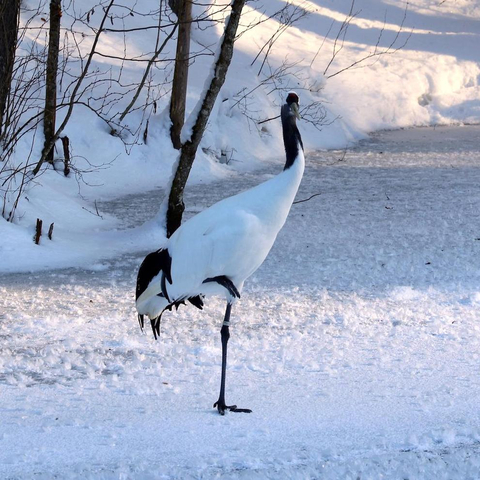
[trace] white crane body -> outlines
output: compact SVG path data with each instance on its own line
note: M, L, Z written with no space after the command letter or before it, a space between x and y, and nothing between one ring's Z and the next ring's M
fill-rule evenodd
M163 297L157 297L162 293L161 282L161 273L152 279L149 286L137 300L137 312L155 319L171 302L199 295L222 295L228 300L233 300L228 290L214 282L203 283L207 279L223 275L229 277L240 294L245 280L259 268L267 256L285 222L302 177L304 166L303 153L300 148L298 157L292 166L275 177L251 189L225 199L217 203L188 220L173 234L164 247L172 258L171 271L172 283L166 282L166 287L170 301Z
M231 305L240 297L245 280L253 274L265 260L286 220L303 176L305 161L301 137L296 126L298 116L298 96L291 91L281 112L286 158L285 168L280 174L259 185L217 203L188 220L177 229L161 249L148 255L140 267L137 280L136 303L140 324L143 329L145 315L150 318L155 339L159 333L162 312L187 301L202 309L204 296L222 295L228 302L222 331L222 380L219 400L215 404L222 415L226 409L246 412L250 410L225 405L225 374Z

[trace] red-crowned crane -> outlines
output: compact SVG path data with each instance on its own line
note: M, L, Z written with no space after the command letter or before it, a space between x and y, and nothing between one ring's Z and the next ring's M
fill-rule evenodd
M220 396L214 406L222 416L228 410L236 412L252 412L248 409L240 409L235 405L227 406L225 400L225 383L230 317L232 306L240 297L244 283L263 263L287 217L302 178L305 164L302 140L295 121L300 117L298 111L299 97L291 91L281 109L281 117L286 155L285 167L279 175L253 188L218 202L182 224L167 241L163 248L146 256L139 269L136 290L136 305L140 325L143 330L145 314L150 318L155 340L160 332L160 321L162 313L187 301L202 309L204 296L217 295L225 297L227 304L224 320L221 328L222 362Z

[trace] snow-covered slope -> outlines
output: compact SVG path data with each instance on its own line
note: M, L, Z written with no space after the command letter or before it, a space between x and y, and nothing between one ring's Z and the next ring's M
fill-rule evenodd
M479 61L479 10L467 0L446 1L414 0L408 3L386 0L357 0L352 8L350 0L327 0L299 2L296 13L300 18L276 40L262 69L262 55L252 64L257 54L281 25L276 17L262 23L239 38L230 71L211 118L192 173L192 182L196 183L229 177L237 171L247 171L283 154L279 120L256 125L256 121L275 117L287 89L294 88L299 92L302 104L325 108L321 132L305 119L301 127L307 149L339 148L353 144L371 131L418 125L478 122L480 118ZM132 147L109 135L107 125L86 108L78 105L64 133L70 137L74 164L83 173L82 179L66 178L49 169L22 195L13 226L1 220L0 271L77 264L80 250L99 244L94 232L111 229L115 221L101 211L99 217L94 203L124 194L150 190L167 184L176 155L169 142L166 110L168 103L168 84L149 93L158 96L156 112L150 117L148 143ZM137 57L151 51L156 38L154 29L129 35L126 45L121 34L109 32L101 36L98 50L104 54ZM196 58L190 73L188 110L193 108L203 88L212 57L203 55ZM244 25L264 19L286 4L270 0L261 4L249 3L245 8ZM210 52L221 32L221 26L206 30L200 25L192 33L194 51ZM41 218L46 226L55 223L53 244L45 240L40 248L31 244L36 218ZM128 62L122 68L122 83L138 82L144 71L144 63ZM112 58L95 56L92 68L117 74L122 64ZM70 24L73 4L78 14L89 10L96 2L92 0L78 0L65 6L64 25ZM127 18L124 23L131 28L152 24L149 17L136 14ZM134 130L142 123L142 112L137 110L127 115L123 123ZM20 162L30 154L30 138L25 138L18 147L14 162ZM133 90L120 90L115 108L120 113L131 99ZM145 1L135 7L140 14L157 9L157 1ZM154 69L154 84L161 85L163 75L170 78L171 72ZM285 75L271 80L271 72L285 64L290 65ZM30 159L38 158L43 144L40 132ZM97 9L90 19L92 27L100 22L101 10ZM158 202L147 206L155 218ZM166 58L173 53L174 46L172 42L165 52ZM346 33L340 29L346 17L349 24ZM357 63L377 52L388 52ZM87 49L88 39L79 47ZM29 0L25 5L32 6L37 2ZM75 29L87 28L77 23ZM111 28L123 26L117 22Z

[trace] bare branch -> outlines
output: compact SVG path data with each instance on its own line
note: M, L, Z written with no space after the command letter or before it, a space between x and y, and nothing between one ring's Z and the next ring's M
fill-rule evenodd
M144 86L148 75L152 66L164 48L167 43L172 37L176 31L177 25L175 25L160 47L155 53L148 63L143 76L140 82L137 90L134 96L129 104L121 115L119 119L120 123L122 121L131 109L139 97L140 93Z
M408 7L408 1L406 3L402 20L393 39L385 49L379 50L379 46L385 30L386 20L386 16L384 19L383 25L378 36L373 52L343 68L327 76L328 79L332 78L347 70L355 68L360 68L373 65L382 55L392 55L406 46L414 30L412 29L402 44L398 46L395 45L399 39L400 34L405 30L403 29L407 15ZM332 64L336 56L343 47L343 44L345 40L346 30L353 17L359 13L358 11L356 14L350 14L344 21L335 41L333 54L327 66L324 71L324 76ZM337 49L336 45L340 32L344 28L341 47ZM368 65L364 65L364 63L372 58L376 60ZM353 9L354 0L351 4Z
M321 195L321 193L316 193L307 198L302 200L294 201L293 204L297 204L306 202L317 196Z
M115 0L111 0L106 8L99 28L97 32L89 55L87 61L71 95L67 113L62 123L56 132L49 144L50 149L45 148L38 163L33 171L33 175L37 175L47 156L48 151L53 147L56 141L60 136L68 122L72 113L75 103L77 93L87 73L93 57L100 36L103 30L103 27L108 17L108 14Z

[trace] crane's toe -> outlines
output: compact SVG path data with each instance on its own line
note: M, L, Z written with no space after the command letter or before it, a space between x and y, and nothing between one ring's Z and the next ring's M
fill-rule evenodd
M228 410L232 412L243 413L250 413L253 411L249 409L237 408L237 405L231 405L229 406L225 404L225 402L218 401L214 403L213 408L217 408L218 411L220 415L224 415L226 410Z

